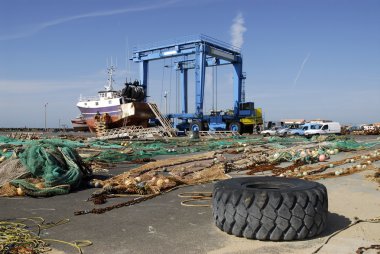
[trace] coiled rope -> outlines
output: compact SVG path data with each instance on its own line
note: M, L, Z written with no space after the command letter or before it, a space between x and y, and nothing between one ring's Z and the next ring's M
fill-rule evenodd
M41 217L32 217L28 218L18 218L12 221L0 221L0 253L7 253L11 254L16 253L44 253L52 250L52 249L47 242L55 242L69 245L78 250L78 253L82 254L83 252L81 248L92 245L92 242L87 240L79 240L70 242L54 239L44 239L40 237L41 231L57 226L68 223L70 219L62 219L56 222L51 222L45 223L45 220ZM27 225L25 221L31 221L34 225ZM30 228L37 227L37 232L33 232Z

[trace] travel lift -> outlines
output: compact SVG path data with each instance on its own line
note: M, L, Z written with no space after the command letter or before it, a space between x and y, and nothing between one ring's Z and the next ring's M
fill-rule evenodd
M145 46L133 49L133 57L130 59L140 64L140 81L147 95L149 95L148 82L148 66L149 61L177 57L183 57L182 61L175 62L176 69L180 72L181 114L170 114L170 118L176 118L184 120L178 127L180 129L186 129L194 131L211 130L229 130L241 133L246 132L252 133L254 125L262 124L262 118L261 109L254 109L254 102L244 102L242 99L242 84L245 77L242 71L242 57L239 49L228 44L204 35L199 35ZM211 115L204 115L203 110L204 102L205 80L205 75L206 67L218 66L232 64L234 69L233 79L234 101L234 107L233 112L223 114L220 112L212 112ZM188 69L195 69L195 113L188 113Z

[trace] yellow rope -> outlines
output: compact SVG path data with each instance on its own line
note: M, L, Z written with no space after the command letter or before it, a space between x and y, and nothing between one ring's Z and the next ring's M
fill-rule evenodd
M199 202L202 202L211 200L212 196L212 192L186 192L178 194L178 197L182 197L189 198L191 199L182 200L181 205L185 206L196 207L209 207L212 205L208 204L199 204Z
M0 221L0 253L42 253L47 252L52 250L45 241L56 242L66 244L71 246L77 249L79 254L83 254L81 247L92 245L92 242L85 240L70 242L60 240L52 239L43 239L39 237L41 230L45 230L56 226L68 223L70 219L62 219L56 222L51 222L45 223L45 220L41 217L31 217L27 218L18 218L13 221ZM38 228L38 232L36 233L27 228L36 227ZM34 225L28 225L23 222L30 221L34 223Z
M77 240L72 242L62 241L64 240L50 239L43 239L43 241L55 242L63 244L65 244L69 245L78 250L78 253L83 254L82 247L86 247L92 245L92 242L88 240Z

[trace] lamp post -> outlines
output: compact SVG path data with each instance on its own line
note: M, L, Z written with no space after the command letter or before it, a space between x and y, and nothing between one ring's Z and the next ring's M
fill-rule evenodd
M168 103L167 99L168 93L166 90L164 94L165 102L165 114L168 114Z
M44 106L45 111L44 109L45 112L45 131L47 131L47 107L48 103L45 103Z

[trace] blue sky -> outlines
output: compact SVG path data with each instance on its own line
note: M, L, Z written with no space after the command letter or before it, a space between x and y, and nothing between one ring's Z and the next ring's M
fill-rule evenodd
M112 57L118 64L116 75L116 88L122 88L125 77L138 78L138 66L132 62L128 68L126 59L133 46L195 34L205 34L226 42L232 42L231 28L239 20L244 70L247 74L246 85L246 98L255 102L256 106L263 108L267 120L277 120L285 118L323 118L348 123L380 122L380 1L376 0L249 0L196 0L130 1L114 0L0 0L0 106L2 110L0 127L44 127L44 105L47 101L47 127L57 127L59 122L70 125L70 119L80 114L75 105L80 95L94 95L106 83L106 61ZM161 95L165 89L169 92L171 113L176 110L176 71L162 67L171 64L170 60L151 62L149 84L153 101L163 104ZM232 108L232 66L218 67L218 109ZM206 72L207 83L205 112L211 108L211 69ZM194 97L193 73L190 73L190 110L194 109Z

